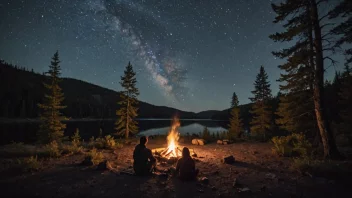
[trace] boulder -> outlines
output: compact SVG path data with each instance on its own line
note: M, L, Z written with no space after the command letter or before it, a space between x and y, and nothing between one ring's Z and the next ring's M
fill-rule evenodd
M218 144L222 145L223 143L223 141L221 140L217 140L217 144Z
M90 156L86 156L88 157L85 157L83 161L82 161L80 165L85 166L92 166L94 164L91 157Z
M235 162L235 158L231 155L232 156L224 157L225 158L221 161L224 163L229 164L233 164Z
M209 179L206 177L202 177L200 181L204 184L209 184Z
M204 145L205 144L205 140L203 139L192 139L192 144L195 145Z
M105 171L106 170L111 170L112 169L111 165L109 161L105 160L105 161L99 163L97 167L97 170Z

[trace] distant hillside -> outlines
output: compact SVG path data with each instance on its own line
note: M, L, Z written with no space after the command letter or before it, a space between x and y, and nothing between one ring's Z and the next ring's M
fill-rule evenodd
M35 73L32 71L27 71L23 68L8 64L2 61L0 65L0 117L15 118L35 118L39 116L37 104L41 102L45 91L42 83L48 78L41 74ZM64 103L67 107L63 112L67 117L78 118L111 118L115 117L115 112L118 107L119 93L115 91L86 82L80 80L68 78L63 78L61 85L65 95L65 99ZM170 118L176 114L183 118L196 118L196 114L192 112L187 112L167 107L153 105L140 101L139 106L139 118Z
M213 116L221 112L222 111L216 110L206 110L208 111L203 111L196 114L197 118L202 119L212 119Z

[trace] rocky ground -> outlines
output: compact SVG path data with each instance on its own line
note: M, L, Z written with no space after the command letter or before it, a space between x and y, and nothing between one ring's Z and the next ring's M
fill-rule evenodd
M47 161L44 170L38 172L17 176L11 175L1 176L0 183L2 197L17 197L21 196L32 197L149 197L277 197L329 197L348 196L352 191L349 185L349 175L334 177L334 174L326 177L316 176L309 173L303 174L291 168L292 159L279 157L271 153L271 146L267 143L238 143L226 145L209 144L204 146L196 146L186 143L182 145L193 149L197 153L196 166L200 169L199 182L182 182L175 178L162 176L139 177L122 173L131 171L133 145L126 145L122 148L114 151L104 150L104 158L108 160L113 170L100 171L93 167L87 167L79 165L85 159L83 154L63 157ZM235 164L225 164L220 161L225 157L233 154L236 160ZM151 140L148 145L149 148L158 148L166 146L158 142ZM158 169L166 170L174 165L158 163ZM341 163L350 165L350 161L340 162Z

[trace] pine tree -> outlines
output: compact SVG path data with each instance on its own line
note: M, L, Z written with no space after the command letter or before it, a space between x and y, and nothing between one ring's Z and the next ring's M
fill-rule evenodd
M236 107L239 105L238 98L235 92L234 92L232 97L231 104L231 108Z
M337 42L336 42L335 46L340 46L343 44L351 44L352 42L352 14L351 16L352 10L352 4L351 0L343 0L328 14L330 14L329 19L336 18L336 17L341 16L346 20L344 21L332 29L331 32L336 35L340 35L341 36ZM352 63L352 49L351 47L345 50L345 54L347 58L346 63L348 64Z
M238 106L239 102L236 94L234 91L232 101L231 103L232 105L230 122L228 126L229 127L229 131L228 136L229 134L229 139L231 139L233 140L240 137L242 135L243 131L243 126L242 121L240 117L240 110Z
M59 85L60 80L60 70L61 70L60 66L59 55L57 51L52 58L51 64L49 67L48 75L50 82L48 83L44 83L44 85L47 90L47 94L45 94L42 104L38 104L39 108L42 109L41 117L42 123L40 126L40 128L38 136L39 142L44 143L48 143L54 141L60 141L64 134L64 130L67 126L60 121L65 118L60 112L60 110L66 108L62 104L64 97L62 90Z
M260 136L265 140L266 140L268 131L269 130L271 126L271 122L272 114L270 110L270 106L268 104L268 100L272 98L271 92L270 85L268 81L268 76L265 71L263 66L261 66L260 71L256 78L256 80L254 84L255 86L255 90L251 92L254 96L255 97L249 99L254 103L250 112L253 115L252 120L250 123L251 124L250 131L253 136Z
M342 122L340 125L340 130L343 134L347 136L351 146L352 144L352 102L351 104L352 98L352 77L350 69L347 63L345 65L345 70L342 75L342 84L339 95L339 105L341 109L340 110L340 116L342 120Z
M297 127L297 123L296 123L294 118L295 116L293 110L292 103L286 95L282 95L279 97L280 103L279 101L279 106L277 110L276 114L278 117L278 119L276 119L276 124L282 129L290 133L296 132Z
M323 38L327 35L322 35L322 28L327 25L321 25L320 22L324 17L319 18L318 11L318 5L325 2L323 1L316 2L316 0L286 0L285 2L278 5L272 4L273 9L277 15L274 22L275 23L286 21L287 22L283 26L287 30L284 32L275 34L270 36L271 40L283 42L290 41L297 37L297 43L291 47L278 52L273 53L276 57L288 59L286 64L280 66L281 69L285 70L288 74L282 75L282 80L287 83L284 88L294 93L303 91L305 86L309 86L313 93L315 114L320 134L324 149L324 156L327 158L339 157L339 153L336 146L333 135L326 116L326 110L324 107L324 93L324 58L323 51L327 50L327 46L323 47ZM313 82L313 84L310 83L306 84L308 82Z
M202 138L207 142L209 142L211 140L211 136L210 132L207 127L204 127L202 134Z
M124 76L121 76L121 80L120 84L124 89L120 95L121 100L117 103L120 105L120 109L116 111L116 115L119 117L116 123L116 129L120 135L124 133L126 140L130 134L135 134L138 130L137 121L133 120L138 116L137 112L138 108L136 107L138 104L137 96L139 95L139 91L136 87L136 74L133 70L132 66L129 61L124 72Z

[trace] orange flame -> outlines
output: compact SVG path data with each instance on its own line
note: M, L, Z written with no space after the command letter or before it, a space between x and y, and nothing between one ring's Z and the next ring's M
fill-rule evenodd
M178 131L179 126L180 128L180 123L178 118L174 116L171 128L167 137L167 140L168 144L166 153L170 153L169 157L179 157L180 155L178 148L178 142L180 135Z

